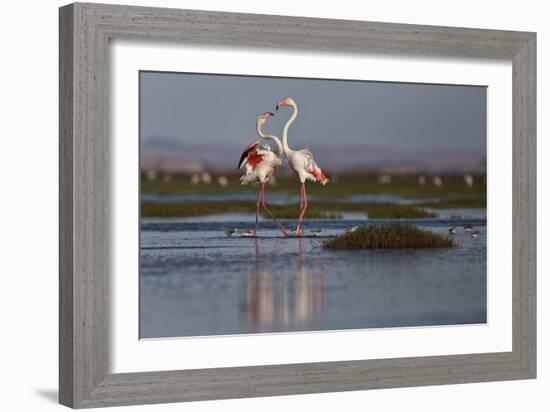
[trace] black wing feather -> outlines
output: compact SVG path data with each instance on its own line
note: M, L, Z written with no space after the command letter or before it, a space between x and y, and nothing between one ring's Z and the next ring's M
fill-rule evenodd
M248 156L250 149L246 149L242 154L239 161L237 169L238 170L240 169L243 163Z

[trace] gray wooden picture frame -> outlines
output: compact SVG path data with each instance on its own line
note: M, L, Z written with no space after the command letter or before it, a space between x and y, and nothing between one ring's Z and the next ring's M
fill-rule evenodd
M536 372L536 39L536 33L349 21L295 17L76 3L60 8L60 202L59 397L62 404L75 408L296 394L535 378ZM513 347L510 352L244 367L115 374L109 373L109 273L109 223L109 40L118 38L255 47L364 53L381 53L505 59L513 63Z

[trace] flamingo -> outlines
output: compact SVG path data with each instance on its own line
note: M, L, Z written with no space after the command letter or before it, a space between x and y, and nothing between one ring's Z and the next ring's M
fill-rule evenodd
M300 211L297 228L294 232L297 236L301 236L302 225L302 221L308 205L305 184L306 180L310 180L325 185L330 181L315 161L310 150L306 148L299 150L293 150L289 148L287 137L289 127L294 121L298 114L298 108L296 103L292 98L288 97L278 101L276 108L277 111L281 106L289 106L293 108L293 113L287 121L283 130L283 143L282 141L283 152L290 166L298 176L301 184L300 199Z
M258 220L260 207L261 205L268 215L276 222L285 237L287 234L284 228L270 211L265 202L265 184L274 173L276 168L282 164L283 151L280 140L275 135L267 135L262 132L261 128L273 113L269 112L265 112L257 118L256 129L258 134L262 139L274 141L278 149L276 153L272 151L269 145L263 145L257 140L248 145L241 157L237 169L240 169L244 164L246 167L245 173L240 179L242 185L253 183L260 183L260 188L256 204L256 222L253 234L255 237L258 229Z

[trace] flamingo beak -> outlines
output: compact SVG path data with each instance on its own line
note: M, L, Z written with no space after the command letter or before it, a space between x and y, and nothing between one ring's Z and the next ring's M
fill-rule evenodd
M267 113L271 116L274 116L274 113L270 112Z

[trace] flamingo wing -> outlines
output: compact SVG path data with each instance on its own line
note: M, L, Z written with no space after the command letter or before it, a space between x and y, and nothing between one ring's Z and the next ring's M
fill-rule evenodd
M247 147L242 154L239 161L237 169L240 169L243 165L247 165L247 170L252 170L263 160L265 156L272 153L270 146L260 144L260 141L256 141L247 146Z
M304 160L304 167L307 173L309 173L314 179L316 181L324 185L329 182L328 178L314 160L312 152L308 149L304 149L300 151L303 156Z
M308 149L302 149L300 152L302 155L304 159L304 167L306 170L311 168L315 163L312 152Z
M260 141L255 141L247 146L247 147L243 152L240 158L237 169L240 169L244 164L248 164L252 166L252 168L260 162L261 158L257 152L257 147L260 143Z

